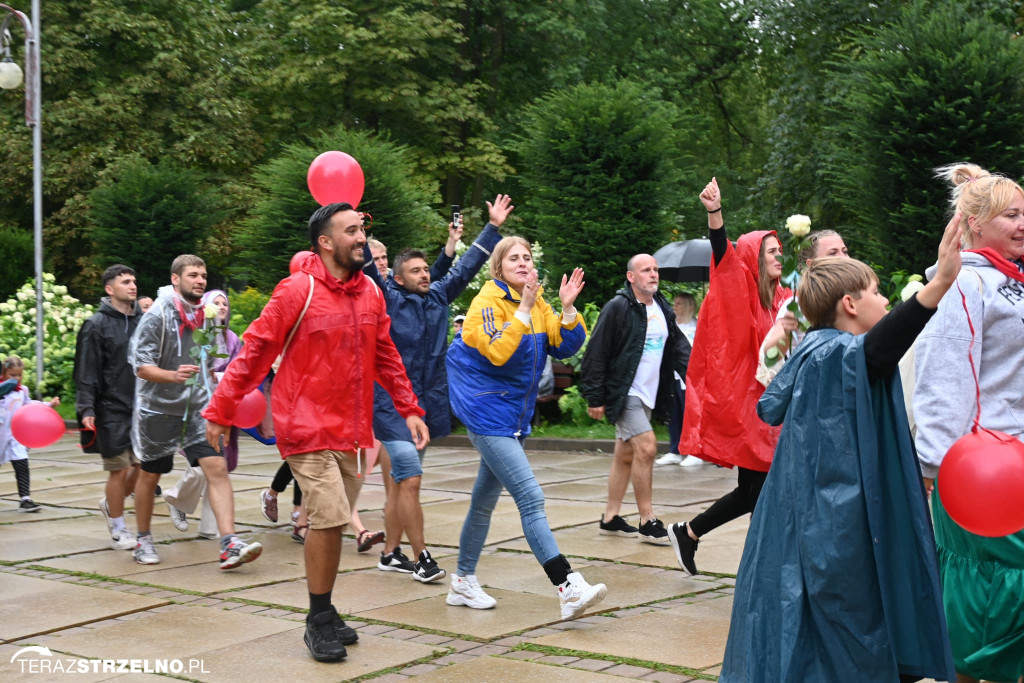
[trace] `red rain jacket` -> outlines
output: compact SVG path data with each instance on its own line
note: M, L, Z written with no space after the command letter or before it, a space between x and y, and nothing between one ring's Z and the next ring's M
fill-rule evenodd
M279 283L259 318L245 332L241 354L231 363L202 416L221 425L232 424L238 402L261 383L279 354L308 297L310 273L316 281L312 301L287 349L273 382L272 410L278 447L283 457L321 450L349 451L373 445L372 416L375 379L390 393L400 416L424 415L408 380L402 360L390 336L390 322L384 298L374 283L360 271L344 283L329 274L319 255L313 254L302 260L299 271Z
M710 286L700 310L698 326L686 378L686 397L683 429L679 451L730 467L736 466L764 472L769 470L781 427L771 427L758 418L755 407L765 388L755 379L758 349L772 326L781 303L792 294L790 290L777 285L771 310L767 310L761 305L757 286L758 256L762 240L769 235L777 236L774 231L753 231L739 237L735 250L730 243L717 267L712 256Z

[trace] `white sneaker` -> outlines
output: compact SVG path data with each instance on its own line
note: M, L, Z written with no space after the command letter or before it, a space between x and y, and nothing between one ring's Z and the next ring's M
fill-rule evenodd
M561 617L563 621L577 618L588 608L599 603L606 596L607 590L605 584L589 585L579 572L573 572L568 575L565 583L561 584L558 588L561 610Z
M663 455L655 460L655 465L668 465L679 464L683 460L682 455L670 452Z
M126 529L122 529L116 532L111 532L111 548L119 550L133 550L136 546L137 542L134 534Z
M178 531L183 532L187 531L189 527L189 522L186 513L178 509L167 501L171 522Z
M688 455L683 458L679 464L683 467L690 467L703 465L705 461L698 457L693 455Z
M475 575L460 576L452 575L449 590L446 600L446 604L454 606L464 605L474 609L493 609L496 605L496 600L485 592L479 584Z

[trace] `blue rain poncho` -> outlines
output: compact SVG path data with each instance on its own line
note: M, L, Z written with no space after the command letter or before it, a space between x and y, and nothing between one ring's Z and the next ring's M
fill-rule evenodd
M774 459L751 523L738 574L729 637L720 682L829 683L858 680L879 683L928 677L938 680L955 679L942 604L934 540L920 473L913 450L898 374L869 384L862 337L829 328L810 332L759 400L758 415L770 425L784 424Z

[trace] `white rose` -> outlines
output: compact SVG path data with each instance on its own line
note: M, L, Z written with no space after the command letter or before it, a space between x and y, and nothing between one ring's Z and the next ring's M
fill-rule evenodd
M786 222L787 230L796 237L804 237L810 232L811 220L807 215L796 214L789 217Z
M901 301L906 302L915 294L924 289L924 284L919 281L911 281L903 288L900 294Z
M204 310L204 314L206 319L213 321L215 321L217 316L219 312L219 308L215 303L210 302L205 305Z

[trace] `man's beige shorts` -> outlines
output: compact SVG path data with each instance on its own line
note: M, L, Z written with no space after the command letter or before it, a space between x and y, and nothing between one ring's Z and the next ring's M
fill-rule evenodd
M355 501L363 483L363 478L357 478L357 462L354 452L324 450L291 455L286 458L293 475L301 490L311 529L327 529L346 525L351 519L351 501ZM363 472L365 477L365 454L360 450L359 455L363 460Z
M106 458L102 458L103 468L104 471L119 471L124 470L139 464L139 461L130 447L117 456Z

